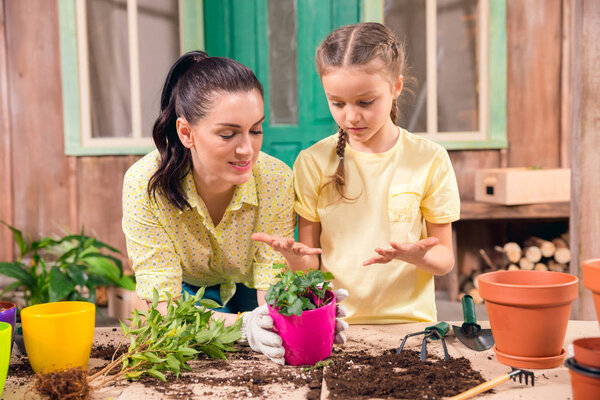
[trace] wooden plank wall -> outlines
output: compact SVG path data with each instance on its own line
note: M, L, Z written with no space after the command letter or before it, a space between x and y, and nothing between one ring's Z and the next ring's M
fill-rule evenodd
M22 1L0 0L0 109L2 117L0 121L0 218L10 222L34 236L60 233L61 229L76 231L84 224L86 231L125 251L124 238L120 229L122 177L125 171L138 157L65 157L64 152L59 45L58 34L57 0L36 0ZM507 99L508 150L453 151L450 155L456 171L462 200L474 199L474 175L477 168L538 165L545 167L565 166L568 142L565 137L566 132L564 90L564 50L569 48L569 36L564 33L562 4L573 0L556 1L538 0L507 0L507 52L508 56ZM476 255L480 247L501 241L512 227L506 223L458 222L457 237L460 252L458 260L459 267L479 262ZM9 231L0 228L0 260L9 260L13 256ZM594 118L590 109L586 115L591 122Z

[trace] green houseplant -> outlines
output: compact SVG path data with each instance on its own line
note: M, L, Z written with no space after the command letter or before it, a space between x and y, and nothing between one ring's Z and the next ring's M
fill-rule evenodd
M0 274L16 279L16 281L6 287L1 294L11 290L19 289L23 291L25 306L49 302L68 300L96 302L96 287L113 285L129 289L135 289L135 284L132 278L123 274L122 262L114 256L119 254L118 250L92 237L85 235L83 229L80 234L69 235L59 238L44 237L38 240L27 240L21 231L3 222L13 232L13 236L19 250L19 255L15 261L9 262L0 262ZM104 254L101 250L114 254Z
M273 330L281 336L285 353L285 360L288 365L312 365L330 356L335 335L336 315L336 299L329 281L334 278L332 273L317 270L301 271L293 272L284 270L277 276L281 279L269 288L265 297L268 306L269 314L273 319ZM282 264L275 267L286 268Z

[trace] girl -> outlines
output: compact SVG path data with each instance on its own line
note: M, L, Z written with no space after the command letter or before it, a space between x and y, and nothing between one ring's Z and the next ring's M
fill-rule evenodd
M345 303L349 323L392 323L436 320L435 296L433 275L443 275L452 269L454 262L451 237L451 222L458 220L460 207L456 180L447 152L439 145L396 126L397 99L403 89L405 62L404 49L389 29L378 23L363 23L341 27L334 31L321 43L316 52L316 63L331 113L339 128L338 133L324 139L300 153L294 165L295 209L299 215L299 244L292 239L256 234L253 238L267 243L286 256L293 268L319 267L334 274L336 287L348 288L349 296ZM322 255L306 254L306 248L322 248Z
M184 290L195 294L200 286L207 286L205 296L226 305L219 309L227 324L233 323L239 311L252 311L244 314L244 337L255 351L261 351L274 361L283 364L284 350L279 336L269 330L273 324L264 305L264 292L275 279L277 272L271 265L285 261L282 256L264 244L253 242L250 237L252 232L259 231L283 237L293 237L294 226L292 171L282 162L261 152L263 114L263 88L250 69L228 58L210 57L204 52L194 51L181 56L171 68L163 88L160 114L154 125L153 136L157 149L136 162L125 174L123 193L123 228L126 238L128 255L136 275L138 297L147 301L152 301L152 289L157 288L164 302L167 291L176 298ZM307 249L306 254L319 252ZM163 301L160 306L164 310L166 305Z

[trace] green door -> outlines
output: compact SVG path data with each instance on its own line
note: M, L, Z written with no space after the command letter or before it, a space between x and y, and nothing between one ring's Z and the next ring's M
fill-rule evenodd
M265 114L263 151L282 160L291 166L299 152L321 139L335 132L336 126L329 112L326 100L314 63L314 52L319 43L334 29L340 26L358 22L360 14L360 0L204 0L205 47L209 55L233 58L252 69L265 88Z

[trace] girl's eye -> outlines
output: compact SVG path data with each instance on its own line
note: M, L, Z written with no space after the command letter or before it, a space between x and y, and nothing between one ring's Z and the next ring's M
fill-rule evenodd
M369 101L360 101L359 104L361 107L366 107L372 104L376 100L371 100Z
M340 108L344 106L344 103L340 102L331 102L331 104L335 107L340 107Z

